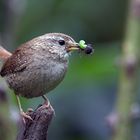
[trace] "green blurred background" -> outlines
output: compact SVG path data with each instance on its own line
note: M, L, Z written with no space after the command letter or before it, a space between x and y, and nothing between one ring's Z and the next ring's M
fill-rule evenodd
M116 61L120 54L121 47L124 36L126 17L127 19L127 10L128 0L76 0L78 1L69 0L0 0L0 42L7 50L13 51L21 44L37 36L51 32L60 32L65 33L73 37L77 41L84 39L87 43L92 43L95 50L95 54L88 56L81 54L75 52L70 58L69 69L67 74L64 80L57 88L47 95L51 102L55 110L56 115L51 124L49 131L49 139L54 140L58 139L65 140L108 140L110 135L110 131L106 123L105 119L113 109L116 97L118 82L118 69L116 66ZM35 108L44 101L41 98L27 99L22 98L22 104L25 111L29 107ZM12 98L14 101L14 95L12 94Z

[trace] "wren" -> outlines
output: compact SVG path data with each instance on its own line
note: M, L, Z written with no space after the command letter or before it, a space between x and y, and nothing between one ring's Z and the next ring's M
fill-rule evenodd
M70 52L74 50L78 50L80 49L78 43L75 42L74 39L67 35L60 33L49 33L35 38L23 44L17 49L15 51L12 55L7 51L4 48L0 47L0 57L4 59L5 61L0 72L0 75L5 78L10 88L14 90L14 91L17 96L18 97L19 95L27 98L30 98L42 96L55 88L63 79L64 78L67 71L68 65L68 60ZM23 112L20 103L19 98L18 98L19 108L20 106L20 111ZM22 115L28 118L29 117L24 114Z

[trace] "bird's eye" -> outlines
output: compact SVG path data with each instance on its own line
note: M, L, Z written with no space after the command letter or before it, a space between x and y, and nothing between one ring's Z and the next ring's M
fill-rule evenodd
M65 41L63 40L59 40L59 44L62 46L63 45L65 45Z

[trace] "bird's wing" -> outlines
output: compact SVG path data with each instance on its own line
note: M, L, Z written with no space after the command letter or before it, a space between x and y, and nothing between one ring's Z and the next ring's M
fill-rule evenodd
M12 56L8 58L6 62L4 64L0 72L1 77L2 76L5 76L10 74L23 71L25 69L26 69L27 66L31 59L30 58L30 54L27 54L30 52L28 51L25 52L24 47L21 47L15 51Z

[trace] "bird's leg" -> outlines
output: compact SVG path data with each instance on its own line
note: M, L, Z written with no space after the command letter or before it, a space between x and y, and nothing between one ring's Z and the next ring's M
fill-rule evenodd
M18 105L20 112L21 115L24 123L26 123L25 118L33 121L33 120L29 115L24 112L21 106L20 100L18 95L16 95L16 97Z
M42 97L46 102L48 100L46 96L44 95L42 95Z

